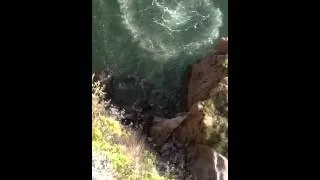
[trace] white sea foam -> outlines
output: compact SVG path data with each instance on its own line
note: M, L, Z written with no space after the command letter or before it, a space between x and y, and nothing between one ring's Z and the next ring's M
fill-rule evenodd
M122 22L131 35L133 41L137 42L139 47L152 54L154 60L160 60L164 61L175 57L184 52L187 54L194 54L202 48L212 45L219 35L219 29L222 25L222 14L219 8L215 7L214 3L210 0L154 0L150 1L132 0L118 0L120 7Z

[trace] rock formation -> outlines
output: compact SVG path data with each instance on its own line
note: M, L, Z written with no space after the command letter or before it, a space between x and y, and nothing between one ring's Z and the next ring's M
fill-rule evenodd
M176 179L191 180L228 180L228 162L227 158L228 146L228 82L227 74L228 50L228 39L223 39L216 47L211 55L192 65L189 74L185 76L188 77L187 85L186 108L186 113L178 114L173 118L168 119L153 116L150 112L150 104L135 106L135 103L131 109L126 111L124 124L133 122L142 127L143 134L147 134L151 147L155 148L159 155L158 166L162 172L171 171L177 176ZM124 97L127 102L129 100Z
M228 161L225 157L218 153L214 150L206 145L198 144L189 148L188 149L188 158L191 159L189 163L190 165L189 169L190 168L193 172L195 177L200 180L227 180L228 178Z
M192 65L188 83L187 104L188 113L169 119L163 119L155 118L154 122L150 130L150 136L156 144L160 157L164 161L168 161L176 170L175 172L179 179L219 180L228 180L228 160L221 154L216 151L217 150L227 154L227 141L228 95L227 72L227 67L228 39L223 39L215 48L212 55L200 61L199 63Z
M187 116L178 116L172 119L166 119L155 117L153 126L151 128L150 132L150 136L154 138L156 145L161 145L167 140L170 135L181 123L185 118Z
M202 60L198 63L192 65L191 75L189 80L188 87L188 104L188 109L194 104L200 101L207 100L210 95L211 91L218 86L219 82L221 82L227 72L227 68L224 65L225 60L227 57L227 48L227 41L223 41L216 46L218 47L214 50L214 54Z

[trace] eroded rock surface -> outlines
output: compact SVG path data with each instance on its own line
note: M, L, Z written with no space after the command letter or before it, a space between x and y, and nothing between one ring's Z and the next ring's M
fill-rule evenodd
M187 105L186 112L181 114L177 114L174 118L167 119L154 116L152 112L157 104L144 101L141 101L139 105L133 104L131 108L127 108L124 124L134 121L137 125L142 126L143 133L149 135L148 141L151 146L157 152L159 157L158 165L160 172L170 172L175 175L175 179L192 180L227 180L228 166L227 154L228 148L227 144L228 140L227 132L228 126L228 80L227 76L228 40L226 38L213 50L213 54L196 64L192 65L187 84L187 96L185 99ZM120 88L130 88L128 85ZM126 101L131 100L125 98Z
M227 180L228 178L228 161L225 157L218 153L214 150L206 145L198 144L189 148L188 149L188 157L190 160L188 164L189 164L190 171L193 173L193 176L200 180Z
M187 116L183 115L185 116L177 116L176 118L170 119L159 118L155 117L153 126L151 127L150 132L150 136L154 139L156 144L158 145L162 145L168 138L172 133L181 123L185 118Z
M219 83L220 83L227 73L227 68L224 64L227 57L227 41L222 41L217 47L212 55L202 60L198 63L192 65L191 72L188 85L187 102L188 109L194 104L198 102L198 101L202 101L208 99L212 90L217 87Z
M227 131L228 125L227 121L228 117L228 90L227 67L228 40L224 39L217 47L214 51L214 54L196 64L192 65L192 68L189 80L187 97L188 111L185 115L170 119L161 119L155 120L151 129L152 135L157 145L159 154L159 158L163 162L168 162L170 165L166 167L174 166L174 172L178 179L221 180L228 180L228 159L216 150L227 155ZM164 164L162 167L165 169Z

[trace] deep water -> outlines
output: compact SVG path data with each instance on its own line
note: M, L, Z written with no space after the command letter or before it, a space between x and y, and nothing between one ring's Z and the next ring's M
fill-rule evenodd
M131 106L138 102L144 104L151 105L154 113L158 115L169 116L179 111L183 111L185 94L184 80L186 71L189 65L197 61L211 52L218 38L222 36L227 36L228 27L227 22L227 0L133 0L93 0L93 30L92 39L93 63L92 65L93 71L98 71L108 68L112 70L113 74L112 82L109 86L109 95L117 105Z

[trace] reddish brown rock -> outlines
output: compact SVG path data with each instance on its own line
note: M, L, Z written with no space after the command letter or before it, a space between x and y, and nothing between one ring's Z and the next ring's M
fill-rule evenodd
M150 129L150 135L154 140L154 142L158 145L162 145L176 128L178 127L185 118L185 116L177 116L177 117L170 119L164 119L155 117L153 126Z
M190 170L194 176L201 180L227 180L228 178L228 160L224 157L215 151L211 148L205 145L204 145L199 144L192 147L188 148L188 154L189 162L188 162Z
M228 38L223 38L217 45L214 50L214 54L221 55L222 55L228 54Z
M199 101L202 101L209 98L211 91L218 86L219 82L223 79L227 72L227 68L223 64L227 58L228 48L228 41L226 40L218 44L212 55L202 60L198 63L192 65L188 84L187 103L188 110L191 106Z
M204 125L203 119L204 117L204 113L198 109L197 105L191 108L193 109L187 115L184 121L174 130L173 134L176 139L181 143L186 145L191 144L204 143L205 141L205 134L203 133Z
M214 54L200 61L199 63L192 65L188 82L187 105L187 111L186 115L171 119L155 119L150 132L156 143L159 147L161 156L168 161L179 162L178 164L186 164L189 170L185 172L191 173L194 178L201 180L228 180L228 160L222 155L216 152L213 148L208 145L207 133L208 129L205 126L213 126L215 118L215 113L208 114L207 111L214 111L205 102L211 99L211 103L219 102L220 106L214 105L216 110L220 111L222 115L227 114L227 110L222 109L227 105L227 99L228 85L225 78L227 73L227 68L224 64L227 58L228 48L228 40L226 39L219 43L214 51ZM220 96L226 97L226 101L224 98L217 99L218 95ZM186 156L188 160L184 160L184 158L180 158ZM187 179L186 175L181 175L183 176Z

